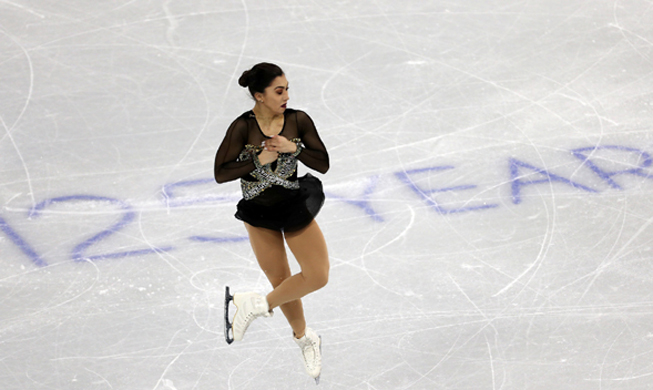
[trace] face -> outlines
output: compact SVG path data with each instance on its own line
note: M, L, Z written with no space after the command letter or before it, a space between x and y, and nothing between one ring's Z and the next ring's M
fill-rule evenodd
M289 99L288 88L288 82L284 74L275 78L269 86L265 89L264 93L256 93L255 97L260 104L275 114L282 114L286 109L286 105Z

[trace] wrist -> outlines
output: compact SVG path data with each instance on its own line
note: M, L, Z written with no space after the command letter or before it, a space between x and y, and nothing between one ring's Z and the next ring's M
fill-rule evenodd
M297 157L302 151L303 149L302 145L298 142L292 142L295 143L295 147L296 147L295 151L291 154L293 157Z
M254 152L253 154L252 152L252 160L256 169L258 170L264 167L265 163L261 161L258 154Z

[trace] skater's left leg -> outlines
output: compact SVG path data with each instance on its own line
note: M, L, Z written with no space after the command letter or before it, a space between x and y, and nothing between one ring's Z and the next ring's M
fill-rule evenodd
M325 286L328 282L329 268L329 261L326 243L323 235L316 221L312 221L307 227L295 232L287 232L285 236L286 242L293 253L301 268L301 272L286 279L267 295L268 304L273 308L298 299ZM295 332L298 337L303 336L303 329L301 333Z
M282 233L264 228L255 227L245 223L248 233L251 245L260 267L270 282L273 288L278 287L283 281L291 276L291 272L286 253ZM306 328L306 324L301 300L298 299L279 306L294 332L302 334Z

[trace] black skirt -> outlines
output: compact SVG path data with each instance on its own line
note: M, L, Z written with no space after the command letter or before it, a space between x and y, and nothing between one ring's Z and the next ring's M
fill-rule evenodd
M299 230L306 226L316 217L324 203L325 197L321 181L309 173L298 179L300 186L300 190L291 190L278 186L273 186L251 200L241 199L237 206L236 218L253 226L265 228L278 231L287 232Z

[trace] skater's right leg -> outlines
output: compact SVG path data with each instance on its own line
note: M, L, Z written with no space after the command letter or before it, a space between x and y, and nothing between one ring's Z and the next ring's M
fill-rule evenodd
M274 289L291 276L291 271L289 266L283 237L281 233L273 230L262 228L258 228L245 223L251 245L260 267L263 271ZM279 306L289 323L295 334L303 335L306 325L302 303L300 299L298 299Z

